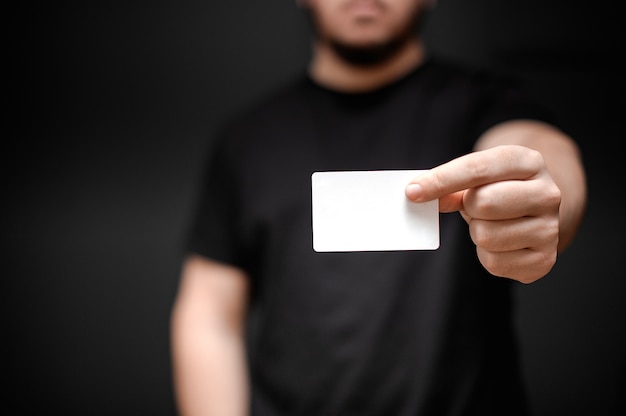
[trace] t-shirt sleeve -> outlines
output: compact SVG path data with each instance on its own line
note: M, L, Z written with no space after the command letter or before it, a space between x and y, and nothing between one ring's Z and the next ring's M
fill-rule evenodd
M484 75L478 79L478 86L480 90L478 102L474 109L475 130L474 134L477 138L488 129L498 124L506 121L526 119L535 120L557 125L558 123L555 116L549 110L533 99L521 81L513 77Z
M198 254L211 259L236 266L245 269L244 259L238 223L240 206L236 190L236 179L225 139L220 139L211 147L205 160L204 170L199 182L200 186L196 194L195 201L187 227L183 249L186 254Z

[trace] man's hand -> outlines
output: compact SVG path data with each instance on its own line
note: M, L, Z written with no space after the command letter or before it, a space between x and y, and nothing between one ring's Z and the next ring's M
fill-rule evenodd
M559 235L559 209L561 201L561 191L554 181L542 156L538 151L519 145L502 145L466 155L434 168L413 180L406 188L406 195L411 201L420 202L439 199L441 213L459 211L469 226L470 235L477 248L478 257L483 266L494 275L513 279L525 283L531 283L546 275L556 263Z

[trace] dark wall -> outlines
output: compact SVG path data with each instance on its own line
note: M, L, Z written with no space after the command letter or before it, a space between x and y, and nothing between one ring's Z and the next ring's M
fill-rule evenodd
M290 0L215 0L172 2L158 1L31 3L9 13L8 50L9 126L3 153L2 273L7 286L3 307L9 330L5 335L10 401L28 415L44 408L68 415L174 415L169 363L168 318L177 283L181 241L208 137L224 118L306 66L310 47L305 20ZM590 200L587 216L578 238L549 277L518 290L520 336L536 415L623 414L626 377L626 281L622 265L622 239L626 229L619 198L623 176L619 147L624 140L624 68L618 59L626 45L616 9L592 7L591 2L547 0L441 0L427 25L427 43L438 53L463 62L496 68L522 76L533 92L560 116L566 129L580 141L589 171Z

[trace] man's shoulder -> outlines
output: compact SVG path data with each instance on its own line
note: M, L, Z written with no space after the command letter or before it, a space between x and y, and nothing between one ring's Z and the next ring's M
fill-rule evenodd
M227 129L246 128L255 128L262 124L266 124L272 120L286 117L302 108L306 101L308 83L306 76L297 74L270 89L249 102L234 113L225 121L224 126Z
M493 67L483 66L440 56L434 56L429 59L428 64L431 76L438 79L446 83L452 83L457 82L477 86L483 86L487 84L503 82L510 82L514 80L513 76L504 72L496 71Z

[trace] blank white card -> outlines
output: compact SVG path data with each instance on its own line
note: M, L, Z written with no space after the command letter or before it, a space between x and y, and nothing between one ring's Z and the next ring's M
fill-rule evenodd
M317 252L380 251L405 250L436 250L439 246L439 223L438 200L421 203L414 203L405 197L405 188L412 179L426 171L420 170L386 170L384 171L350 171L316 172L312 175L312 214L313 248Z

